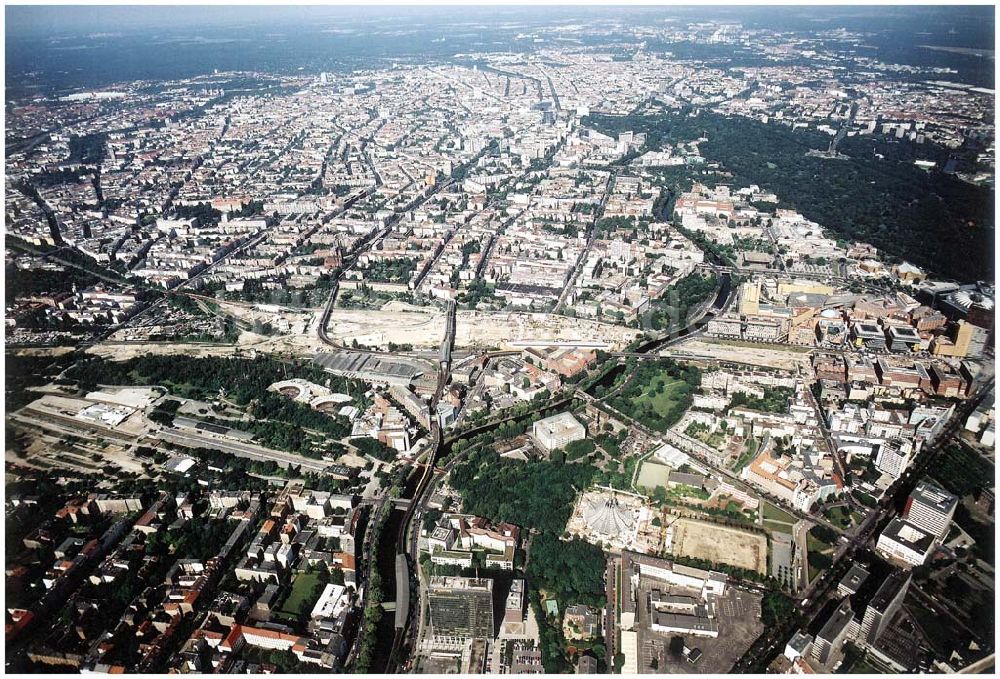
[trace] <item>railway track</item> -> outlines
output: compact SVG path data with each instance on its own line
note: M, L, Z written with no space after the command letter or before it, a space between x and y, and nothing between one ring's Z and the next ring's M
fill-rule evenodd
M430 404L430 410L432 419L430 436L432 445L411 501L405 510L396 539L395 547L397 564L396 593L396 628L387 666L387 672L394 673L409 629L409 613L410 603L408 558L409 552L407 541L410 523L425 492L436 472L436 458L443 442L443 434L439 423L435 416L437 405L449 378L450 372L450 353L454 342L456 303L450 302L445 337L442 343L440 364L436 388ZM399 577L405 573L405 577Z

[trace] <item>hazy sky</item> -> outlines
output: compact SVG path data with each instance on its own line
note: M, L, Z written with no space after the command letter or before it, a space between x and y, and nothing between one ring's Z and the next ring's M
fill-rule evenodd
M194 27L208 25L224 25L271 22L292 23L328 18L388 15L397 14L410 8L359 6L260 6L256 5L202 6L123 5L119 6L6 6L7 31L55 32L89 30L112 32L117 29Z
M932 25L963 14L965 19L975 17L966 30L985 23L992 29L995 8L988 6L927 5L923 6L812 6L805 3L800 6L733 6L715 7L710 5L666 6L497 6L382 6L372 5L320 6L243 5L211 6L123 5L86 6L47 6L9 5L5 8L7 36L126 31L141 29L216 28L268 24L279 26L325 23L334 28L338 21L374 20L406 17L428 22L470 19L489 23L515 18L549 19L592 18L621 18L655 14L731 20L756 19L783 21L816 22L816 27L838 16L855 18L878 16L885 20L895 15L904 20L921 16Z
M691 6L371 6L172 6L158 5L89 6L17 6L5 7L7 100L48 90L62 91L136 80L168 80L219 71L262 71L272 73L369 68L407 60L446 60L462 54L486 52L520 52L536 48L535 33L542 35L539 44L562 37L551 32L554 27L587 26L573 37L595 45L635 40L631 27L663 27L675 22L717 20L740 23L748 28L811 33L839 28L867 34L866 52L890 63L956 68L964 82L993 86L993 60L918 47L922 44L993 49L995 8L988 6ZM652 49L668 49L670 45L653 45Z

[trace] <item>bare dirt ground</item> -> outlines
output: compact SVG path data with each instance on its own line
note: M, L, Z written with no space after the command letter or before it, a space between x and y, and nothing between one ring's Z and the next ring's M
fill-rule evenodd
M767 541L766 536L720 525L687 519L678 519L673 526L672 552L676 555L694 557L756 571L762 574L767 574Z
M598 322L552 315L515 312L479 312L461 311L457 313L455 347L460 348L507 348L515 341L573 341L602 342L619 349L639 335L637 330ZM417 349L437 348L445 335L445 312L435 307L419 307L391 301L380 310L333 309L328 326L328 335L334 343L349 346L356 340L361 346L410 345ZM235 345L218 343L127 343L105 342L88 349L88 353L116 360L124 360L146 354L200 357L232 355L253 350L269 353L303 357L333 349L318 339L316 328L320 312L316 312L303 333L265 336L243 331Z
M283 322L292 327L306 327L320 310L308 309L274 309L266 305L250 305L225 302L219 302L219 308L224 314L241 321L251 323L255 321L266 322L276 326Z
M334 342L350 344L355 340L362 345L375 346L390 344L411 344L415 347L435 347L441 344L445 331L445 312L435 307L413 307L406 304L389 304L381 310L363 310L333 309L327 331L328 335Z
M614 348L620 348L634 339L641 333L634 329L583 319L579 319L550 314L535 314L515 312L487 312L459 311L456 317L456 347L498 347L503 348L516 341L532 341L536 340L606 342Z
M87 353L115 360L125 360L135 357L149 354L158 355L181 355L193 357L226 356L238 354L247 355L252 351L293 356L308 356L331 348L324 344L314 335L309 334L274 336L269 337L248 332L243 332L235 344L162 343L120 343L106 342L87 349Z
M810 365L809 354L801 351L776 349L764 346L757 347L729 345L707 341L702 339L693 339L673 346L664 351L664 355L689 354L707 358L766 366L770 367L794 370L798 366L808 369Z

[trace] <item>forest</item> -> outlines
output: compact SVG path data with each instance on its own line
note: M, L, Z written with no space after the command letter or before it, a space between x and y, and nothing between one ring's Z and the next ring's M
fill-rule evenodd
M66 377L78 381L83 390L94 390L98 384L143 385L175 385L185 398L212 398L223 388L228 398L239 405L247 405L253 398L258 398L276 381L293 378L299 378L327 386L334 391L359 394L367 390L360 383L335 376L309 364L284 362L265 356L253 358L207 357L178 359L174 356L158 355L147 355L123 361L112 361L99 358L88 358L77 363L66 373Z
M364 270L365 280L373 282L405 283L409 281L419 262L418 258L405 257L393 259L377 260L370 263Z
M222 216L222 212L214 208L208 202L203 202L191 205L179 205L175 206L175 211L177 219L197 219L199 225L204 226L218 224Z
M367 455L384 462L390 462L396 458L398 453L396 449L388 446L376 439L363 437L353 439L351 443L357 448L362 455Z
M48 245L35 246L9 233L5 238L6 247L19 251L23 251L35 256L40 254L46 259L62 267L58 270L38 267L27 269L21 269L11 264L5 264L5 298L7 305L11 304L16 297L47 293L69 292L75 284L80 291L98 283L101 277L119 278L118 274L100 265L92 258L74 249L53 247ZM49 257L44 254L52 253Z
M71 135L68 142L70 154L69 162L91 165L99 165L105 158L107 133L99 132L81 136Z
M5 367L6 373L5 388L6 410L11 412L40 397L39 393L29 390L33 387L42 386L55 377L73 362L74 354L64 354L60 356L44 355L17 354L5 352Z
M570 515L578 489L588 487L596 471L588 465L578 464L565 465L543 459L529 464L515 460L500 458L489 447L470 451L466 462L455 467L451 474L450 484L461 493L465 511L497 521L507 522L558 535L562 533Z
M732 173L734 185L755 184L778 195L782 207L789 207L836 233L843 240L868 242L893 259L910 261L932 273L962 281L993 280L994 192L987 187L970 184L938 170L926 171L907 161L907 152L883 152L876 156L871 136L848 137L839 149L847 159L830 159L806 155L811 150L826 150L830 137L814 130L793 130L782 125L766 124L742 117L729 117L702 110L696 114L614 116L591 114L583 123L611 135L627 130L647 133L647 148L707 137L699 147L706 160L720 162ZM932 155L935 148L927 144L926 155Z
M995 477L995 467L974 449L960 441L955 441L948 444L936 467L934 477L944 488L962 498L984 488L988 488Z

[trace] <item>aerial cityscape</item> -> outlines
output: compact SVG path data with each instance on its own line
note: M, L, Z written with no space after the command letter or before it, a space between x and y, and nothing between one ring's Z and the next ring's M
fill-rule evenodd
M995 9L991 6L181 7L8 5L5 9L5 671L9 673L754 674L991 673L995 671Z

